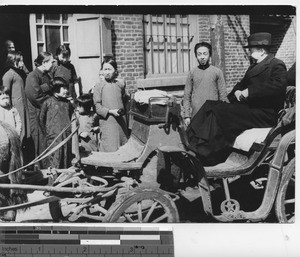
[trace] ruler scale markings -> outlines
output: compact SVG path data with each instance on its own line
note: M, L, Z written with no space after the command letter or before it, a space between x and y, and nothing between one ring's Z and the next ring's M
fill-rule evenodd
M107 246L103 245L102 247L101 245L100 252L100 253L109 254L111 253L112 249L112 247L111 246Z
M14 228L0 229L0 243L4 241L6 245L0 244L0 254L3 253L7 257L27 257L27 255L31 257L111 257L152 257L156 256L163 257L174 257L174 242L172 229L168 228L138 227L126 227L122 228L118 227L91 227L87 228L78 226L71 227L51 226L46 227L38 226L13 229ZM20 246L14 241L19 240ZM11 243L8 248L7 242Z
M112 247L112 253L116 253L121 254L123 253L123 246L119 245L115 245L117 246Z
M146 253L153 254L151 253L156 254L158 253L158 249L156 245L148 245L146 249Z

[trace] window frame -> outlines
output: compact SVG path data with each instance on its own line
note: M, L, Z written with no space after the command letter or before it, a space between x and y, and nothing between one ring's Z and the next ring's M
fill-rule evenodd
M144 56L144 79L137 79L137 86L140 88L157 87L172 86L185 85L186 77L188 73L196 64L194 56L194 47L198 38L198 30L197 26L198 22L198 15L187 15L187 19L189 22L187 23L189 27L188 32L188 36L193 39L189 43L188 41L189 46L188 51L189 51L188 58L188 65L189 67L187 71L183 71L183 67L180 72L176 72L170 73L172 72L162 73L155 73L151 70L148 72L147 68L149 55L146 51L147 51L147 41L150 37L146 33L146 28L147 24L145 24L145 17L148 16L149 18L149 14L147 15L143 15L144 40L144 50L143 48ZM166 56L165 50L169 48L164 48L164 56ZM165 19L166 15L162 15L162 19ZM177 25L177 30L181 27ZM148 17L148 23L150 20ZM184 35L180 35L181 38ZM180 51L178 48L176 51ZM151 55L150 58L154 58ZM170 34L166 36L171 36ZM176 15L177 17L178 20L178 15ZM163 61L166 63L166 60Z
M46 41L46 26L55 27L60 27L60 44L68 45L69 46L70 44L71 34L72 14L64 14L58 13L59 17L60 15L59 23L55 23L45 22L45 14L48 14L46 13L39 13L35 14L30 14L30 30L31 40L32 42L31 47L33 58L33 60L38 56L40 47L42 47L43 51L46 51L47 42ZM63 31L64 27L68 27L68 39L66 42L64 39ZM42 27L42 40L38 40L38 30L37 32L38 27ZM69 15L67 22L68 23L63 23L63 15ZM41 15L41 22L37 21L37 15ZM34 64L33 62L33 66L34 68ZM55 56L55 53L51 53L54 54Z

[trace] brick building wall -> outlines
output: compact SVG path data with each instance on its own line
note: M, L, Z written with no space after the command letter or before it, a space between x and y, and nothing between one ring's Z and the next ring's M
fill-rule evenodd
M286 64L287 69L289 69L293 64L296 60L296 24L295 17L291 17L291 18L290 22L285 23L280 27L275 29L271 32L272 34L272 43L276 45L277 45L277 50L275 56L281 60Z
M249 15L223 15L224 32L225 50L225 77L228 91L244 76L245 72L249 66L249 61L247 53L243 46L247 44L247 38L250 34L249 19Z
M198 18L199 36L199 42L205 41L206 42L211 42L210 33L210 20L209 15L199 15Z
M137 83L137 79L144 79L144 64L143 41L143 28L142 15L128 14L116 14L111 16L112 24L112 31L113 53L118 64L120 76L126 81L127 89L136 88ZM224 29L225 76L228 92L242 78L249 65L247 50L242 47L247 44L247 38L250 34L250 15L221 15L222 22ZM272 33L274 43L281 41L279 49L276 50L276 57L284 61L289 69L294 62L296 57L295 53L296 45L296 33L295 25L292 21L290 24L286 24L279 29L277 27ZM197 23L198 23L199 42L204 41L211 42L210 36L211 30L210 15L198 15Z
M136 84L136 79L144 76L144 65L143 42L143 30L142 15L136 15L132 14L128 15L124 14L118 14L114 15L111 15L112 23L112 50L118 64L119 76L123 78L126 82L127 88L128 89L134 88Z

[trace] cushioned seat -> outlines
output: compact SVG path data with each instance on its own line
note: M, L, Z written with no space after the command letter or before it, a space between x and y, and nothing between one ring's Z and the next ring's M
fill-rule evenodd
M271 129L272 128L252 128L254 129L250 129L243 132L237 137L233 145L233 148L247 152L250 150L251 146L255 143L262 143L266 138Z

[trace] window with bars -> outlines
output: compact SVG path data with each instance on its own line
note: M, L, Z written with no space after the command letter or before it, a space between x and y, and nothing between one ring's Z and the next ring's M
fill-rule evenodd
M191 67L192 42L194 37L191 28L189 15L146 15L143 17L144 31L144 43L145 65L145 73L146 77L168 74L181 74L190 71Z
M34 20L36 33L35 32L36 40L36 50L37 54L43 51L47 51L55 54L57 47L62 44L69 45L69 20L70 14L35 14Z

